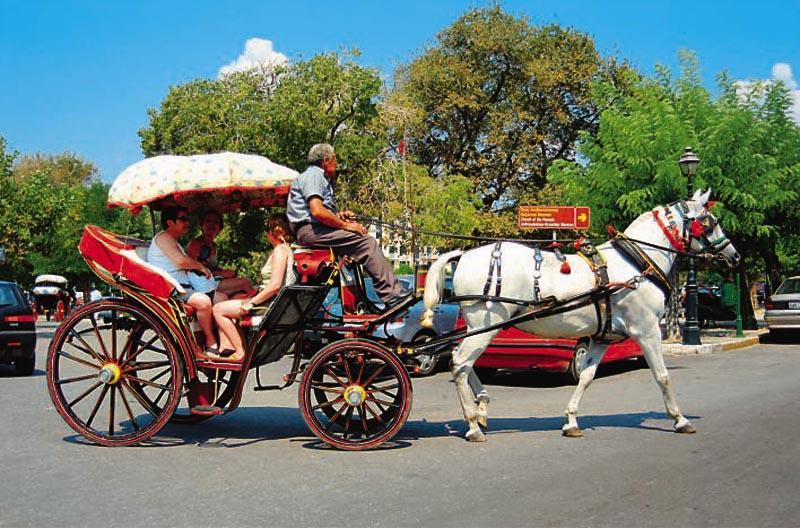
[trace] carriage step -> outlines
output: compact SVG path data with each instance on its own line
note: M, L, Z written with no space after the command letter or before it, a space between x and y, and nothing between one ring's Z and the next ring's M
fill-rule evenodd
M268 385L264 386L258 385L260 386L256 386L252 389L255 391L263 391L276 390L280 390L284 387L283 386L277 385Z
M242 364L238 362L230 363L232 362L225 362L224 360L214 361L207 360L199 358L197 360L197 367L201 369L214 369L234 371L242 371Z
M223 408L217 406L211 405L199 405L190 408L190 413L194 415L207 416L212 416L219 415L223 413Z

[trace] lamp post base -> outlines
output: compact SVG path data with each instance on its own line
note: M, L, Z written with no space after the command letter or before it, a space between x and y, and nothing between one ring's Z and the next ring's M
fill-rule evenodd
M687 345L701 345L700 334L700 330L698 326L688 326L688 325L683 328L682 344Z

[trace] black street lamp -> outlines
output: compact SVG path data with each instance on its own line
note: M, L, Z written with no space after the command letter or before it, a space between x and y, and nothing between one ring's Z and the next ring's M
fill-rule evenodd
M688 256L688 268L686 286L685 317L685 321L682 339L682 343L688 345L701 345L700 331L697 313L697 288L695 262L693 257ZM687 188L690 198L693 193L693 177L695 176L700 160L691 149L692 148L687 146L678 163L682 173L687 179Z

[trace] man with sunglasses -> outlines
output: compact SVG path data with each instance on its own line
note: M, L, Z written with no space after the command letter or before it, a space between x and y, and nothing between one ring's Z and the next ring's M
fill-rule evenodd
M189 228L189 219L186 208L172 206L164 209L161 213L162 231L156 234L149 246L147 259L149 263L165 271L177 281L184 289L186 293L181 296L181 300L196 309L197 320L205 336L206 353L216 354L218 349L217 340L214 334L212 324L212 297L214 292L213 277L210 271L200 262L188 256L178 242L179 238L187 233ZM208 286L201 291L197 287L193 287L194 278L190 277L189 273L198 273L206 278Z

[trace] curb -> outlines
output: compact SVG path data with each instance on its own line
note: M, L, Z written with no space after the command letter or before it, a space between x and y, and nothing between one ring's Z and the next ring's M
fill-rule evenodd
M672 356L682 356L718 353L731 351L757 345L761 342L759 337L769 332L765 329L756 331L758 333L742 338L732 338L727 341L697 345L685 345L678 343L662 343L662 354Z

